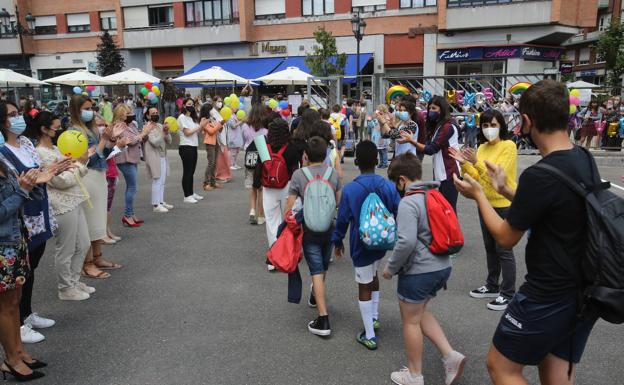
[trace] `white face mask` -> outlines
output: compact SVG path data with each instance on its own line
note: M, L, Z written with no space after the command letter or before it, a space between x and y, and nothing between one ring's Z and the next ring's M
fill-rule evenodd
M482 131L485 138L490 142L496 140L499 136L499 127L491 127L487 128L483 128Z
M223 107L223 103L220 101L216 103L216 107L219 109L221 109Z

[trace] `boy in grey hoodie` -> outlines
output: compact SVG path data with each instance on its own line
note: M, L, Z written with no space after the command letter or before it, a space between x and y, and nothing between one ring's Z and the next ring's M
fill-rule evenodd
M393 275L398 275L398 295L408 362L407 368L392 373L391 378L394 383L401 385L424 385L422 368L423 335L427 336L436 346L442 355L446 373L445 384L450 385L456 383L463 373L466 357L452 348L434 315L426 308L428 303L440 289L444 288L451 272L451 257L432 254L429 249L432 238L428 220L424 193L413 193L417 190L424 191L437 188L440 182L421 182L422 166L416 155L407 153L394 158L388 170L389 179L394 182L399 193L403 198L399 206L397 219L398 239L393 252L387 263L383 273L384 278L391 279Z

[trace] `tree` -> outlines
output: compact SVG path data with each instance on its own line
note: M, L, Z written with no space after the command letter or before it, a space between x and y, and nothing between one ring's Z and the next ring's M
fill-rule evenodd
M338 53L336 46L336 40L331 33L321 26L314 32L315 39L318 44L314 46L313 52L306 55L305 63L311 71L313 75L320 77L325 77L333 75L343 75L347 57L345 53Z
M605 61L605 65L607 73L607 83L611 88L614 95L619 94L622 86L622 77L624 74L624 25L616 18L602 34L594 47L595 51L599 58Z
M106 76L117 73L122 71L125 65L125 61L111 35L106 30L100 37L101 42L97 46L97 68L101 76Z

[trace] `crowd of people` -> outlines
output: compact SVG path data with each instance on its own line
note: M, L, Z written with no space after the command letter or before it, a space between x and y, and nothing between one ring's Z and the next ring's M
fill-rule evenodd
M104 257L103 246L122 241L112 230L112 205L120 173L125 182L123 225L131 229L145 224L134 210L140 161L144 161L152 182L151 201L155 213L166 213L175 207L165 201L165 183L169 173L167 149L177 134L182 170L180 204L193 205L205 198L193 190L200 137L205 145L207 160L203 181L204 193L218 190L233 180L232 171L245 168L242 184L249 192L249 224L265 226L268 248L274 246L289 222L299 223L303 230L302 250L312 281L307 303L319 313L307 326L310 333L324 337L331 335L326 282L333 257L340 258L347 253L342 242L349 233L349 253L353 263L362 327L355 340L369 350L378 349L377 329L381 328L379 272L385 280L398 276L397 291L408 365L390 375L395 384L425 384L422 373L423 335L430 339L443 357L445 384L455 384L461 377L468 358L452 346L428 305L451 277L455 249L439 253L431 248L436 233L430 219L429 192L438 192L449 209L444 214L455 219L458 193L477 202L486 256L485 282L465 295L475 298L489 298L487 309L503 312L486 362L494 384L527 384L521 373L525 365L538 365L542 384L573 384L574 378L566 366L578 363L596 318L576 320L576 277L583 253L584 201L536 167L529 167L516 183L517 151L503 113L495 109L484 111L479 118L478 149L460 145L460 130L445 97L435 96L424 106L418 98L408 94L369 113L365 101L352 101L317 109L304 100L294 117L283 117L262 100L252 104L250 86L243 91L248 111L245 118L222 116L223 98L217 95L204 102L163 92L164 107L144 105L130 96L112 103L106 95L98 103L84 95L73 95L66 111L45 111L26 103L21 107L9 102L0 102L0 216L0 341L6 354L0 370L23 382L42 377L45 363L30 356L22 344L43 341L42 330L56 323L34 312L31 303L36 268L48 241L54 242L54 264L59 300L87 301L96 290L82 279L105 279L122 265ZM591 157L570 142L568 97L564 84L543 80L526 90L519 101L522 134L537 146L545 162L564 171L574 179L592 185ZM54 144L64 129L80 131L88 140L88 151L79 159L66 158ZM529 228L526 283L516 290L516 265L513 248ZM346 182L343 167L345 150L352 145L360 175ZM301 301L301 277L298 269L289 275L289 301ZM422 159L432 157L433 181L423 181ZM177 131L174 135L164 116L177 116ZM266 258L267 270L275 271L272 261ZM383 267L380 262L389 250L391 255ZM271 159L262 160L265 149Z

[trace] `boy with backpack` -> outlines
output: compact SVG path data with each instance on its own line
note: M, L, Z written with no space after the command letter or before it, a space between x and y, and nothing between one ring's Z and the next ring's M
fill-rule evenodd
M365 330L357 334L356 340L368 349L374 351L377 347L377 339L374 330L379 328L379 284L377 273L379 262L384 256L387 250L391 250L396 240L396 224L394 218L397 213L400 197L392 184L381 176L374 174L377 163L377 147L372 141L361 141L356 147L356 163L360 171L360 175L344 187L340 203L336 227L332 236L332 243L335 247L335 255L340 258L344 253L343 240L350 225L350 252L355 270L355 279L358 284L359 294L359 307Z
M327 153L327 143L323 138L316 136L309 139L305 150L308 160L308 166L297 170L293 173L290 183L289 194L285 211L285 217L291 211L298 197L302 200L304 222L303 251L312 279L312 290L309 305L318 309L318 318L308 323L308 330L313 334L320 336L329 336L331 331L326 303L325 287L324 283L331 256L331 237L336 207L341 187L339 174L332 168L324 164Z
M423 385L422 367L423 335L428 337L441 353L446 374L445 385L455 384L463 373L466 357L452 348L434 315L428 310L427 305L446 284L451 274L451 254L457 252L463 243L458 221L453 209L437 189L440 182L421 182L422 168L420 160L412 153L405 153L393 159L388 170L389 179L395 184L396 189L403 198L400 203L397 217L398 239L393 252L386 265L383 274L384 279L391 279L393 275L398 275L397 295L398 295L408 363L406 368L391 374L391 380L398 385Z
M506 177L500 166L487 164L493 185L497 191L512 201L508 216L502 220L495 212L478 183L467 175L463 181L455 177L455 183L461 194L476 201L485 225L501 247L510 248L518 243L526 231L530 229L525 256L527 267L526 281L516 293L499 322L487 359L490 376L495 385L527 383L522 374L525 365L538 366L542 384L574 384L574 367L580 360L597 316L611 322L624 322L624 281L621 275L624 256L616 243L622 244L624 224L623 200L607 190L608 184L602 183L592 156L589 152L571 143L567 131L569 112L569 96L565 85L551 80L541 80L522 93L519 108L522 120L522 135L535 145L543 158L521 174L516 191L505 185Z

